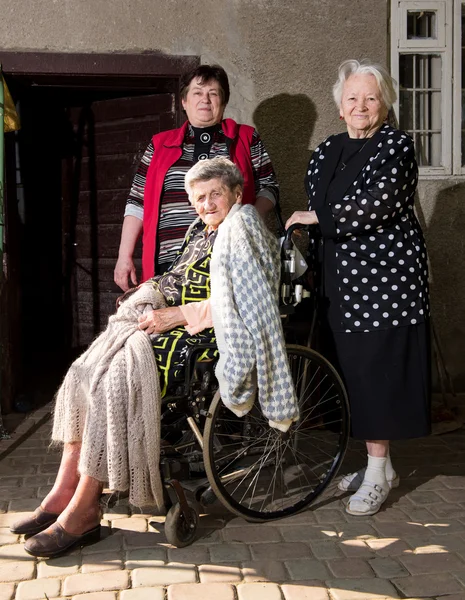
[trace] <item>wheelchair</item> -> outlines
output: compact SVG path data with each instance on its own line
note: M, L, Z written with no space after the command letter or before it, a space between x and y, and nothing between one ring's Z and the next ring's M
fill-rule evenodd
M163 398L160 465L168 509L165 524L165 534L168 542L177 547L187 546L195 540L199 519L198 504L205 508L218 501L233 514L251 522L264 522L288 517L306 509L329 485L342 463L349 436L349 411L347 397L342 381L333 366L321 355L305 345L289 343L286 347L301 417L285 433L270 427L257 400L247 416L237 417L223 404L214 375L214 361L203 362L200 357L215 346L204 344L190 347L186 354L184 379L171 394ZM289 229L283 244L280 308L284 328L297 342L296 333L303 329L295 321L296 307L312 300L311 295L293 277L295 269L295 253L291 241L292 228Z

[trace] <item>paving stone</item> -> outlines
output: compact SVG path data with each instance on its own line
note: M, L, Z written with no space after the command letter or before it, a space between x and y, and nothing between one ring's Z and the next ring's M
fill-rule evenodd
M15 512L34 511L38 507L39 503L38 499L34 497L35 498L22 498L18 500L10 500L8 508L9 512Z
M447 488L454 489L465 489L465 477L461 476L443 476L439 478L444 484Z
M127 551L126 554L126 569L131 570L143 567L157 567L167 561L167 549L162 547L157 547L155 548L145 548Z
M8 488L2 490L1 495L3 501L9 501L23 499L30 499L36 497L36 488ZM36 502L37 505L37 499Z
M346 558L344 559L335 559L327 561L329 567L334 576L339 578L362 577L374 577L374 574L367 561L359 558Z
M280 527L279 529L284 540L289 542L298 541L308 542L316 540L327 540L331 538L337 538L337 533L334 527L327 525L302 525L300 526L296 526Z
M70 575L77 572L79 570L81 559L79 554L77 553L70 556L68 555L44 561L39 561L37 567L37 575L39 578L56 577L60 577Z
M127 531L142 532L147 532L147 520L143 518L137 517L131 517L129 518L125 518L117 519L112 521L112 529L117 530L119 529Z
M441 600L465 600L465 592L461 593L460 593L444 596L441 597Z
M21 542L20 544L13 544L5 545L0 547L0 561L34 561L34 558L30 555L24 550L24 546Z
M365 540L378 537L378 535L376 531L371 524L360 520L359 522L348 523L344 525L337 524L336 528L338 532L338 537L343 540L354 539ZM361 517L356 517L359 519Z
M323 582L314 580L306 581L304 584L285 584L281 586L282 593L283 593L285 600L328 600L328 592Z
M284 562L292 580L309 580L313 579L324 580L330 575L324 563L314 559L302 558Z
M311 553L308 545L301 542L279 542L281 543L269 544L253 544L249 546L252 553L253 558L257 560L266 559L270 559L283 560L297 558L310 557Z
M251 552L248 546L240 543L234 544L229 544L225 543L223 544L215 544L209 547L210 556L212 562L241 562L251 560ZM273 548L276 546L281 546L281 544L256 544L251 546L252 548L256 547L259 548Z
M121 531L119 535L121 534L123 542L123 547L128 550L140 548L151 548L156 547L160 544L166 544L167 542L166 537L160 533L147 533L127 531Z
M243 563L242 573L245 582L269 581L272 582L288 581L290 578L283 562L268 560L262 560L260 561L248 561Z
M222 531L218 529L204 529L199 527L197 534L196 544L206 544L210 545L218 543L223 543Z
M416 489L418 491L441 491L446 489L445 485L439 478L435 477L435 478L431 480L417 486ZM442 496L442 493L439 494Z
M459 503L464 501L465 493L464 489L446 489L438 491L438 493L446 502L451 503Z
M374 521L391 522L402 521L402 522L406 520L406 513L402 510L398 508L393 508L389 507L381 511L374 516Z
M165 594L163 587L153 587L141 588L143 587L134 589L125 590L120 593L120 600L164 600Z
M208 547L204 545L195 545L197 544L183 548L168 548L168 558L170 562L201 564L209 562L209 558Z
M275 542L281 540L278 529L274 527L263 527L259 525L249 525L243 528L230 528L223 531L224 540L227 542L243 542L247 543L262 542Z
M455 552L460 554L462 558L465 558L465 536L460 536L462 535L458 534L454 535L436 536L431 538L430 543L443 551L450 552Z
M418 575L393 579L392 582L407 598L414 597L419 597L428 596L426 597L442 596L463 591L461 585L449 574L438 574Z
M276 583L260 582L255 583L245 583L237 586L238 600L282 600L281 592L279 587Z
M407 555L400 557L402 563L412 575L439 573L447 571L458 571L465 568L465 562L458 557L456 554L445 553L427 554L423 553L421 554L417 554Z
M239 566L221 565L205 564L198 567L200 583L236 583L242 581L242 574Z
M103 514L103 518L110 521L123 518L128 518L130 512L128 506L116 506Z
M405 523L392 522L388 523L382 522L376 522L376 528L383 538L396 538L400 539L413 538L427 540L436 532L423 525L405 522Z
M391 583L384 579L370 578L366 579L332 579L326 582L330 592L330 596L335 600L379 600L390 599L399 597L395 588Z
M0 546L7 544L14 544L18 542L19 536L11 533L8 529L4 528L0 529Z
M83 555L92 554L97 554L105 552L111 552L119 550L123 547L123 535L119 532L105 537L99 541L97 543L82 547L81 551Z
M403 512L405 512L408 518L407 521L422 524L427 523L431 523L435 518L432 512L426 508L422 507L417 507L413 505L409 507L402 507Z
M3 560L0 564L0 581L5 583L12 582L17 582L25 580L29 580L34 577L35 569L34 561L9 561Z
M132 588L168 585L179 583L194 583L198 580L195 565L191 564L167 563L169 564L148 568L141 568L135 569L132 573Z
M313 524L317 523L315 515L315 511L308 510L303 512L290 516L280 520L279 523L280 526L294 525L297 524ZM272 521L270 521L269 524L276 524ZM265 522L261 525L267 525Z
M211 584L173 584L168 587L168 600L235 600L234 586L223 583L213 583Z
M337 538L334 538L334 540L328 541L322 541L310 542L310 546L312 554L318 559L330 559L342 557L344 556L343 552L340 550L340 546L337 542Z
M388 557L378 557L368 561L371 567L375 573L377 577L383 578L390 579L397 577L401 577L409 575L408 571L396 560L392 558Z
M103 591L105 592L95 592L83 594L75 595L71 600L116 600L116 592ZM54 599L57 600L59 599Z
M462 532L465 531L465 524L458 520L454 519L449 520L441 519L439 523L436 517L433 522L427 525L427 527L431 533L438 535L448 535L452 533Z
M46 597L51 598L55 598L60 595L61 583L61 579L37 579L29 581L24 581L19 584L16 593L16 600L42 600Z
M438 544L432 544L428 543L428 544L416 546L412 554L430 554L447 553L450 551L442 545Z
M462 519L465 517L465 510L460 504L456 504L442 503L443 504L433 505L429 507L430 510L436 517L449 519L453 518Z
M78 574L69 576L64 580L63 595L68 596L73 596L79 594L91 592L118 590L129 588L129 575L128 571L113 571L110 576L104 572L100 573L96 573Z
M4 583L0 583L0 600L11 600L14 598L15 594L15 588L14 584Z
M411 492L408 494L408 498L413 504L420 505L426 505L433 504L441 502L441 497L434 491L422 491L420 492Z
M82 561L82 566L81 573L92 573L100 571L118 570L123 568L123 562L121 552L105 552L103 553L96 553L83 556Z
M318 510L314 512L315 516L318 523L346 523L345 513L341 510L329 509L331 510L325 509L327 510Z
M374 556L374 552L367 544L364 540L344 540L339 544L339 548L340 548L346 557L353 558L369 558Z

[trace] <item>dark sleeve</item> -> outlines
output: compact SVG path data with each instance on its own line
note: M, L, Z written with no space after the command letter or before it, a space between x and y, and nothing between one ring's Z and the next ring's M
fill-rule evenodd
M355 195L345 197L339 204L335 203L331 208L336 225L338 237L354 235L375 230L387 224L399 214L403 213L408 203L412 203L418 179L418 170L416 162L413 141L410 137L400 132L393 132L398 135L388 136L375 163L366 167L364 185L357 189Z
M360 175L360 187L352 186L352 193L355 187L355 192L345 196L338 202L333 202L327 206L331 213L336 230L331 232L328 226L322 233L328 237L343 237L356 235L373 231L386 225L399 214L403 213L407 205L412 203L418 179L418 170L416 162L413 141L407 134L399 131L393 131L392 135L387 134L375 159L368 164ZM323 228L329 223L327 211L322 217Z
M306 175L304 181L306 191L308 199L308 209L309 211L313 210L312 205L312 201L315 194L316 187L319 177L322 148L327 143L325 139L315 150L309 162ZM327 204L315 210L319 223L320 230L323 237L336 237L337 235L335 223L331 209Z

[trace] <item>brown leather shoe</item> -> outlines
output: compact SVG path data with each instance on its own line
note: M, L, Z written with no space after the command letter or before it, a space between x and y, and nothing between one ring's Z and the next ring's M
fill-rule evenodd
M51 558L57 556L78 545L83 545L99 541L101 529L100 525L80 535L76 535L66 532L57 521L46 530L30 538L25 543L24 548L31 556Z
M24 535L35 535L46 529L56 521L59 515L45 511L40 505L31 516L22 519L16 522L10 527L10 531L15 534Z

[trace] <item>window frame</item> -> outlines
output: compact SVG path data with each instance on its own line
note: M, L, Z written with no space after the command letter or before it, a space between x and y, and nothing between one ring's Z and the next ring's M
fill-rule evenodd
M399 121L399 70L400 56L406 54L440 55L442 64L441 83L441 167L426 166L420 167L420 175L435 178L443 176L465 175L465 168L461 164L461 126L453 127L454 123L461 123L461 10L465 0L391 0L391 72L398 85L398 97L394 105L394 110ZM408 40L406 31L407 15L408 10L419 11L437 11L437 38L431 38Z

